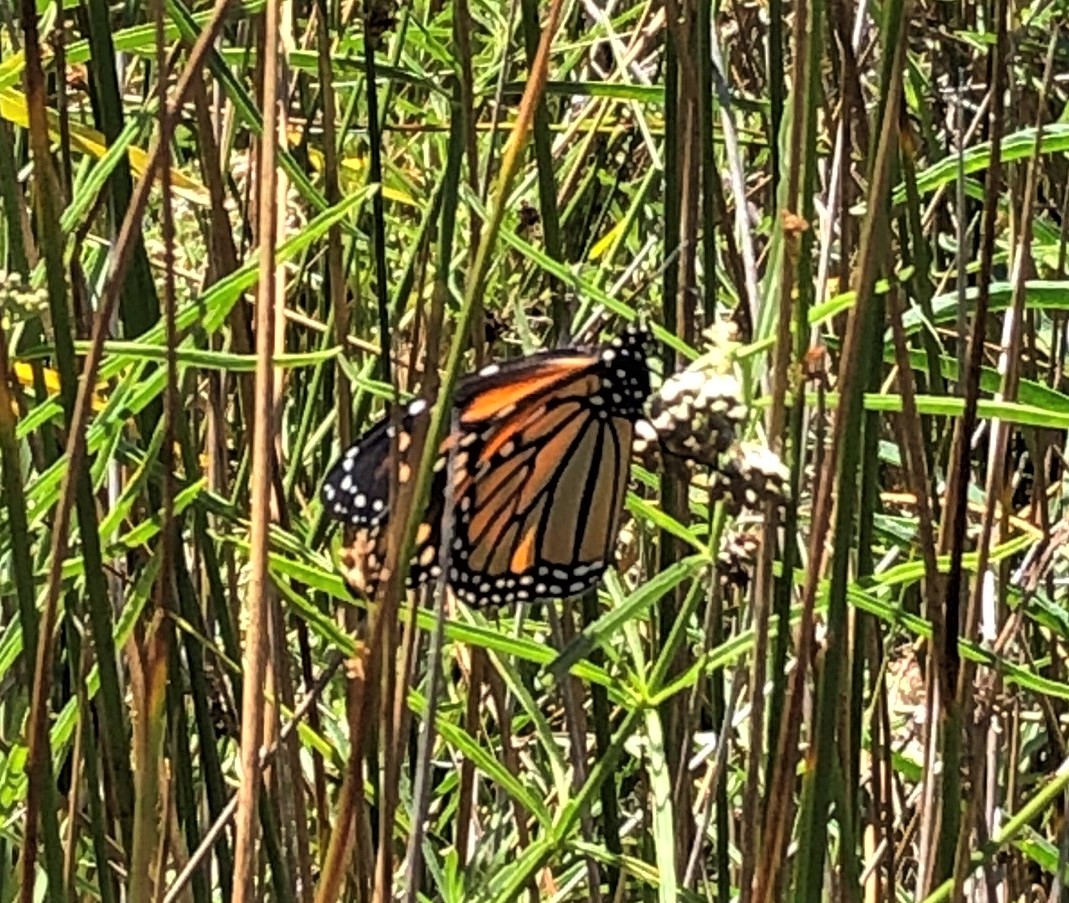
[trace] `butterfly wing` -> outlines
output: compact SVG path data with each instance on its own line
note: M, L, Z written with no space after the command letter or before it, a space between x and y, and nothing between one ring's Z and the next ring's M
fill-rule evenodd
M396 439L401 458L399 462L399 482L407 482L409 466L408 453L411 437L419 420L427 420L430 409L424 400L418 399L405 407L396 426L389 414L378 422L347 450L326 475L321 486L320 497L326 512L331 518L356 527L374 527L386 524L389 509L390 461Z
M395 447L398 453L397 472L398 485L404 485L411 477L418 462L412 461L411 444L413 434L429 420L430 407L421 398L406 406L396 421L388 415L374 425L350 447L329 471L321 486L320 497L328 516L352 528L346 543L340 551L339 564L347 584L360 595L373 596L379 583L387 575L383 572L385 529L389 522L390 504L391 460ZM417 543L421 546L435 543L445 496L444 453L450 444L447 438L433 476L428 510L417 534Z
M546 352L488 367L459 383L454 400L457 426L439 448L427 511L418 529L408 582L411 587L437 576L449 456L453 449L454 527L449 582L460 597L475 605L576 595L597 584L610 558L622 510L634 423L650 390L643 332L630 331L603 351L565 350ZM370 593L380 578L382 531L389 517L390 454L394 444L393 428L385 418L351 447L325 478L321 497L329 515L356 527L354 541L341 553L347 581L360 592ZM411 432L429 412L425 403L415 402L403 414L397 436L399 482L409 480L414 464L406 458Z
M633 425L626 418L599 418L575 400L553 398L544 400L545 423L538 420L525 428L508 430L503 453L491 451L502 439L494 434L473 455L488 454L458 488L456 535L453 543L450 580L459 596L474 605L573 596L597 584L609 560L623 502Z
M478 373L460 380L454 395L454 409L457 415L457 430L443 439L435 465L427 512L417 530L416 543L408 578L409 586L417 586L440 575L439 558L450 449L456 448L453 465L455 530L459 528L460 487L468 485L468 464L479 436L471 428L478 425L485 434L493 433L503 440L509 423L529 411L533 401L590 365L591 356L578 351L566 350L541 353L485 367Z
M502 380L497 370L482 374L487 381L457 395L459 436L456 455L454 499L456 519L450 566L450 582L459 597L474 605L574 596L596 585L609 561L618 530L625 495L633 427L650 389L645 356L645 334L630 331L602 352L557 352L531 361L530 365Z

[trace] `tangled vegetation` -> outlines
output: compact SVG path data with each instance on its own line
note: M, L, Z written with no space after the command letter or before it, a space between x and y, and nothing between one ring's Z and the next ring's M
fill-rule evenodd
M672 0L256 0L22 3L0 9L0 902L488 900L1061 900L1068 871L1069 566L1066 504L1069 7L1064 0L857 3ZM489 362L613 335L641 315L660 341L648 421L639 423L617 561L595 591L572 601L473 609L436 590L405 594L394 566L372 600L346 587L336 563L348 536L327 518L318 490L330 465L393 402L435 397L432 434L444 425L457 379ZM414 543L426 468L391 517L390 561Z

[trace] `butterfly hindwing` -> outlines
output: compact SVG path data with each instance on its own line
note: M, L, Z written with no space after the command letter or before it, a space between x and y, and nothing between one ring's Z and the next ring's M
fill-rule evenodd
M401 456L400 463L406 465L411 437L418 420L427 420L429 408L425 401L419 399L409 404L400 416L396 425L389 415L380 420L346 451L325 477L320 490L320 496L328 515L333 519L358 527L382 525L387 521L389 507L390 463L396 433L396 446ZM399 474L401 482L405 481L406 474L401 467Z
M543 444L538 436L515 435L510 441L516 447L508 459L481 475L475 474L456 503L456 528L451 557L450 581L460 597L472 604L496 604L516 600L566 597L578 594L597 584L609 561L622 507L631 438L631 423L622 417L606 421L583 418L576 408L570 421ZM560 406L562 413L577 407L566 403Z

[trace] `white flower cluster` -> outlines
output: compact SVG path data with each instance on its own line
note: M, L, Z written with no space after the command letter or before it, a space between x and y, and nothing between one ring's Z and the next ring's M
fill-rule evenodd
M748 410L741 400L741 388L734 375L705 372L699 369L688 369L669 378L650 402L651 418L636 425L636 452L644 458L666 453L712 467L716 466L720 457L735 441L738 426L746 420Z
M710 486L715 496L724 500L733 515L744 509L755 510L768 501L780 502L785 499L788 491L789 472L778 456L768 448L756 443L739 443L731 451L710 475Z
M683 371L672 375L651 398L649 406L650 418L636 424L634 450L639 459L651 470L688 471L696 465L709 470L707 481L715 497L725 499L732 514L736 514L744 508L754 510L767 500L783 500L789 475L776 453L760 444L739 442L738 436L749 415L742 388L735 371L734 353L737 345L732 324L725 322L715 324L705 331L708 351Z
M761 540L760 530L755 529L730 530L724 537L717 557L716 568L717 575L724 586L734 586L745 589L749 582L751 573L755 563Z
M38 317L47 317L48 309L48 298L46 290L42 288L35 290L25 285L20 274L0 271L0 325L7 332L14 325Z

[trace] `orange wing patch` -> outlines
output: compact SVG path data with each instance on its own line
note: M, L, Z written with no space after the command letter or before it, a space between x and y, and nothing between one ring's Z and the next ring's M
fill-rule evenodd
M537 530L537 525L531 525L511 557L510 567L511 571L516 574L522 574L532 567L534 560L534 552Z
M535 398L542 392L568 376L591 366L593 359L585 356L561 359L545 365L524 379L480 392L469 404L460 416L460 422L465 425L489 419L502 410L520 402Z
M569 392L553 395L542 404L528 410L519 410L505 418L499 426L495 427L493 438L489 440L478 456L480 461L489 461L512 439L530 427L536 427L540 434L551 436L564 427L580 411L576 404L561 404L551 413L547 412L547 401L564 402L577 393ZM590 377L579 384L581 390L589 394L596 392L596 378Z
M499 427L497 427L492 438L486 444L479 456L479 461L489 461L502 448L531 422L540 420L545 413L545 406L541 405L533 411L522 411L512 415Z

